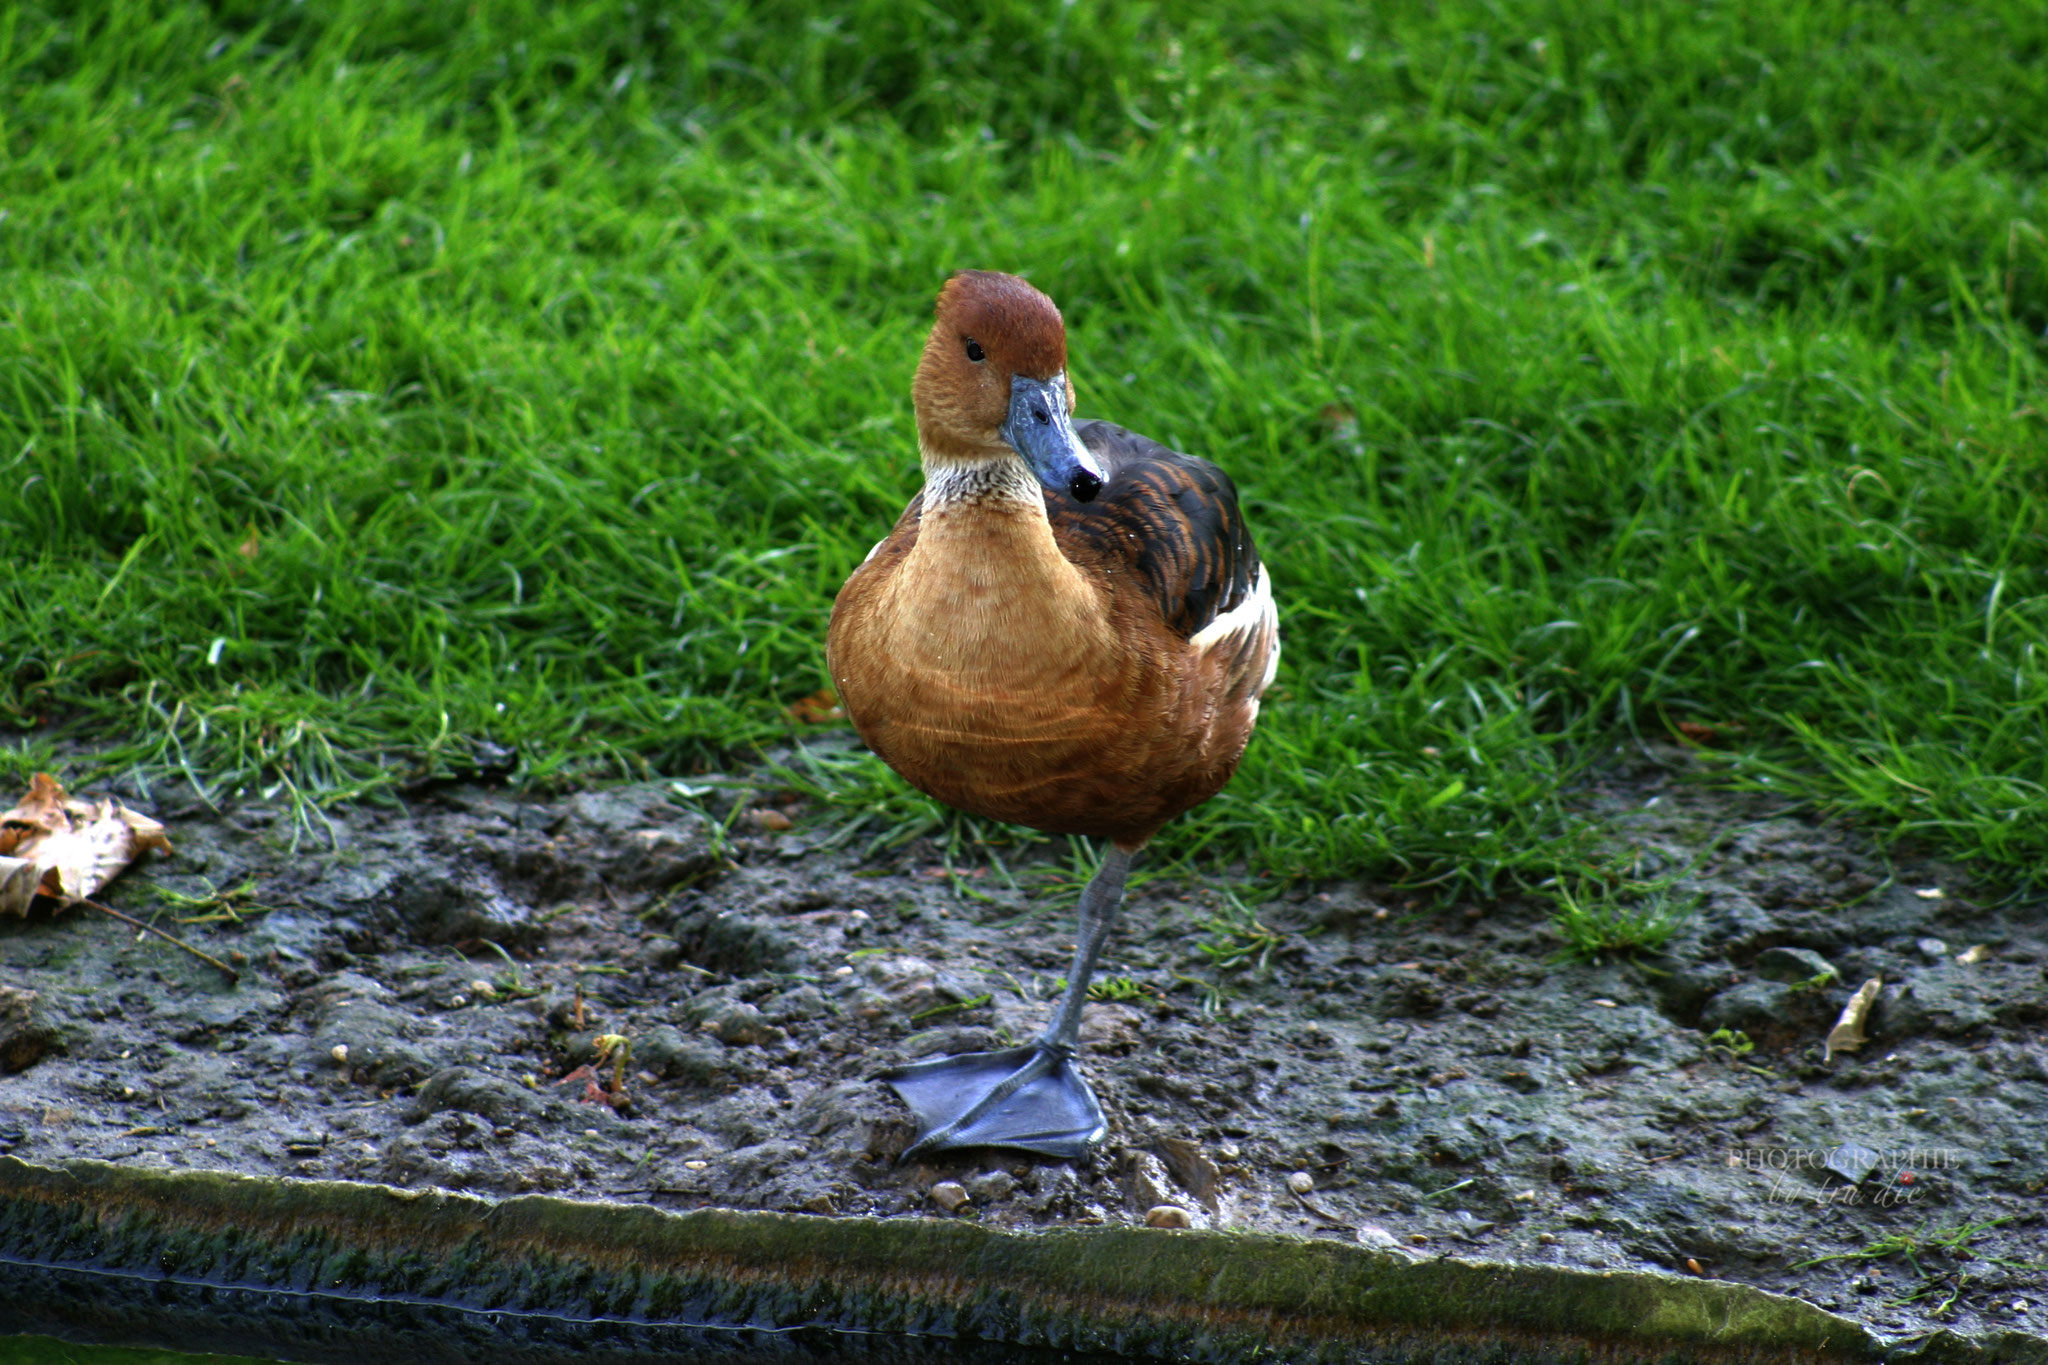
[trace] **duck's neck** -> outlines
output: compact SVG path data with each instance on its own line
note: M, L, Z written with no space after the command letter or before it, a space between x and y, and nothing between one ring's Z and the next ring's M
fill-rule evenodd
M978 461L936 460L927 453L924 459L925 486L922 507L925 517L961 510L1020 511L1034 508L1043 519L1043 497L1038 480L1019 457L1009 453Z
M1050 523L1040 484L1018 457L977 462L928 460L918 536L899 582L920 598L920 608L907 616L920 622L920 630L961 638L946 645L947 655L1000 661L1007 656L1001 650L954 648L967 637L1017 636L1004 644L1040 646L1051 632L1099 629L1105 618L1095 590L1060 550Z

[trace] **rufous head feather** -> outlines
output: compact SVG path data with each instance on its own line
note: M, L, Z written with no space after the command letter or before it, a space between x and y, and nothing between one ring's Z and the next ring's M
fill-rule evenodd
M1074 391L1067 375L1066 330L1059 310L1048 297L1017 276L990 271L961 271L950 277L938 296L935 318L912 385L921 446L927 459L941 462L986 460L1009 450L999 431L1010 414L1014 380L1019 377L1063 386L1070 413Z

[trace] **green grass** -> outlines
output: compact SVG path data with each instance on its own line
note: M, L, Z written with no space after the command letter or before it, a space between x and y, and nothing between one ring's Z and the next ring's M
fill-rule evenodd
M1981 1221L1967 1221L1946 1229L1934 1229L1931 1220L1916 1230L1888 1234L1852 1251L1820 1256L1796 1263L1794 1270L1834 1261L1882 1261L1901 1257L1911 1269L1912 1283L1895 1287L1903 1291L1886 1301L1894 1306L1940 1297L1930 1311L1935 1317L1948 1312L1970 1287L1973 1276L1952 1264L1944 1266L1939 1261L1968 1264L1977 1261L2010 1269L2039 1269L2041 1263L1998 1257L1979 1257L1970 1246L1975 1238L2014 1219L2004 1218ZM1921 1257L1926 1257L1931 1264L1923 1265Z
M1558 882L1545 888L1554 905L1550 920L1564 941L1563 956L1591 962L1630 957L1659 950L1681 929L1697 907L1698 899L1674 897L1669 881L1653 882L1623 881L1617 884L1586 878L1574 887Z
M104 767L321 802L515 755L521 781L695 769L786 735L785 706L823 685L820 638L833 591L916 487L907 382L939 280L964 265L1024 270L1065 306L1082 408L1221 461L1236 475L1284 603L1287 657L1250 754L1230 790L1169 832L1165 849L1286 873L1372 872L1453 887L1554 875L1589 856L1560 791L1615 747L1690 723L1722 729L1728 776L2024 872L2048 854L2043 483L2048 462L2048 45L2035 2L1641 6L1608 0L1390 5L1044 3L661 6L382 3L52 6L30 2L0 15L0 720L23 738L0 777L52 761L51 727L97 746ZM881 834L928 815L870 771Z

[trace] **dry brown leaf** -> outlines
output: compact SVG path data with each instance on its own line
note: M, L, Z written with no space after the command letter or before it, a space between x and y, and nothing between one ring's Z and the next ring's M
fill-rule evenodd
M823 724L845 720L845 713L833 689L822 689L791 704L787 709L787 714L800 724Z
M1867 1041L1864 1026L1881 987L1881 978L1872 978L1859 987L1844 1007L1836 1023L1826 1038L1824 1060L1829 1062L1837 1052L1852 1052L1857 1050Z
M41 870L33 860L0 856L0 913L10 912L19 915L25 915L29 904L37 893L41 880Z
M162 825L123 806L118 800L73 800L51 774L36 774L23 801L0 818L0 912L25 916L35 895L48 895L67 906L91 896L147 850L171 851Z

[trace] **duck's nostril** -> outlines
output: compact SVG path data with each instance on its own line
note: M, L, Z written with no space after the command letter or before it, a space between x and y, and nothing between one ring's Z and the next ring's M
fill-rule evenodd
M1050 420L1049 412L1043 408L1036 408L1033 414L1037 422L1041 424L1048 424Z

